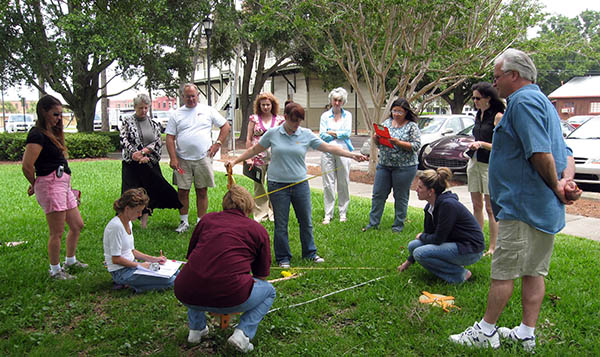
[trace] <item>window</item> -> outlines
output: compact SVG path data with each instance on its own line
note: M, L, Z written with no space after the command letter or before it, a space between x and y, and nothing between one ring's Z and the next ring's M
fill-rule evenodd
M590 113L600 113L600 102L591 102L590 105Z

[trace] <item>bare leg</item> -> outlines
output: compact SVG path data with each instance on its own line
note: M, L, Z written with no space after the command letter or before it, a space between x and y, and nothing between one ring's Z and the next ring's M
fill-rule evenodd
M47 214L46 217L49 229L48 253L51 266L59 264L60 260L60 251L62 236L64 232L65 219L66 215L66 211L61 211L59 212L52 212Z
M207 188L205 187L203 188L199 188L201 189L196 188L197 214L199 219L200 218L201 219L206 213L208 207L208 203Z
M545 293L545 282L543 276L522 276L522 299L523 317L522 319L524 324L530 327L535 327L537 322L542 303Z
M488 250L486 254L492 254L495 250L498 233L498 223L495 218L493 213L491 201L489 195L485 195L485 208L487 212L488 217L489 233L489 246Z
M477 192L472 192L470 193L473 209L473 214L483 231L484 226L483 203L483 196L481 193Z
M492 279L488 295L487 306L484 318L485 321L491 324L495 324L511 296L514 288L514 280L498 280Z
M189 210L189 194L190 190L178 189L178 197L183 207L179 209L180 214L184 215L188 214Z
M75 254L80 233L84 225L83 221L78 208L74 208L66 211L66 223L68 224L69 228L66 239L66 257L73 257Z

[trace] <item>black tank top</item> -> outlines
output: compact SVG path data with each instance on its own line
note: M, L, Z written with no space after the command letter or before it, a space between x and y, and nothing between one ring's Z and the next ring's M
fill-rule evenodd
M492 143L493 131L495 126L494 123L495 117L498 112L489 109L484 112L483 118L481 118L481 110L477 111L475 123L473 130L473 134L476 140L485 142ZM477 161L484 163L489 163L490 151L483 148L481 148L476 151L476 156Z

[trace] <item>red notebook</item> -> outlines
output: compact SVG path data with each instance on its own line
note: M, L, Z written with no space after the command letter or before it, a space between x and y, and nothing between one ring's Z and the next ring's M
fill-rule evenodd
M391 138L388 128L383 126L379 124L373 123L373 125L375 132L378 137L379 143L388 147L393 148L393 144L387 139Z

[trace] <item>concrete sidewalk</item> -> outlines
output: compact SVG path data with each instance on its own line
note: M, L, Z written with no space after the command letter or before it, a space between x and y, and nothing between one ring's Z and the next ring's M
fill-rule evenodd
M586 238L600 242L600 219L596 218L566 214L566 227L560 232L566 234ZM372 185L354 182L350 182L349 189L352 196L371 198L372 192ZM452 187L451 191L455 193L459 196L459 200L472 212L472 205L470 195L466 185ZM307 165L312 166L320 166L320 152L310 150L307 154L306 161ZM409 206L419 208L424 208L426 203L425 201L418 200L416 192L411 190L409 201ZM310 188L323 189L321 177L310 180ZM216 158L213 163L213 167L215 171L225 172L224 163ZM598 204L600 208L600 193L590 192L585 192L582 197L599 200ZM353 170L359 170L366 171L367 167L366 163L358 163L353 161L351 166ZM236 165L233 173L242 175L242 165ZM388 202L393 202L393 196L391 193L388 198ZM236 151L235 156L240 155L243 151Z

